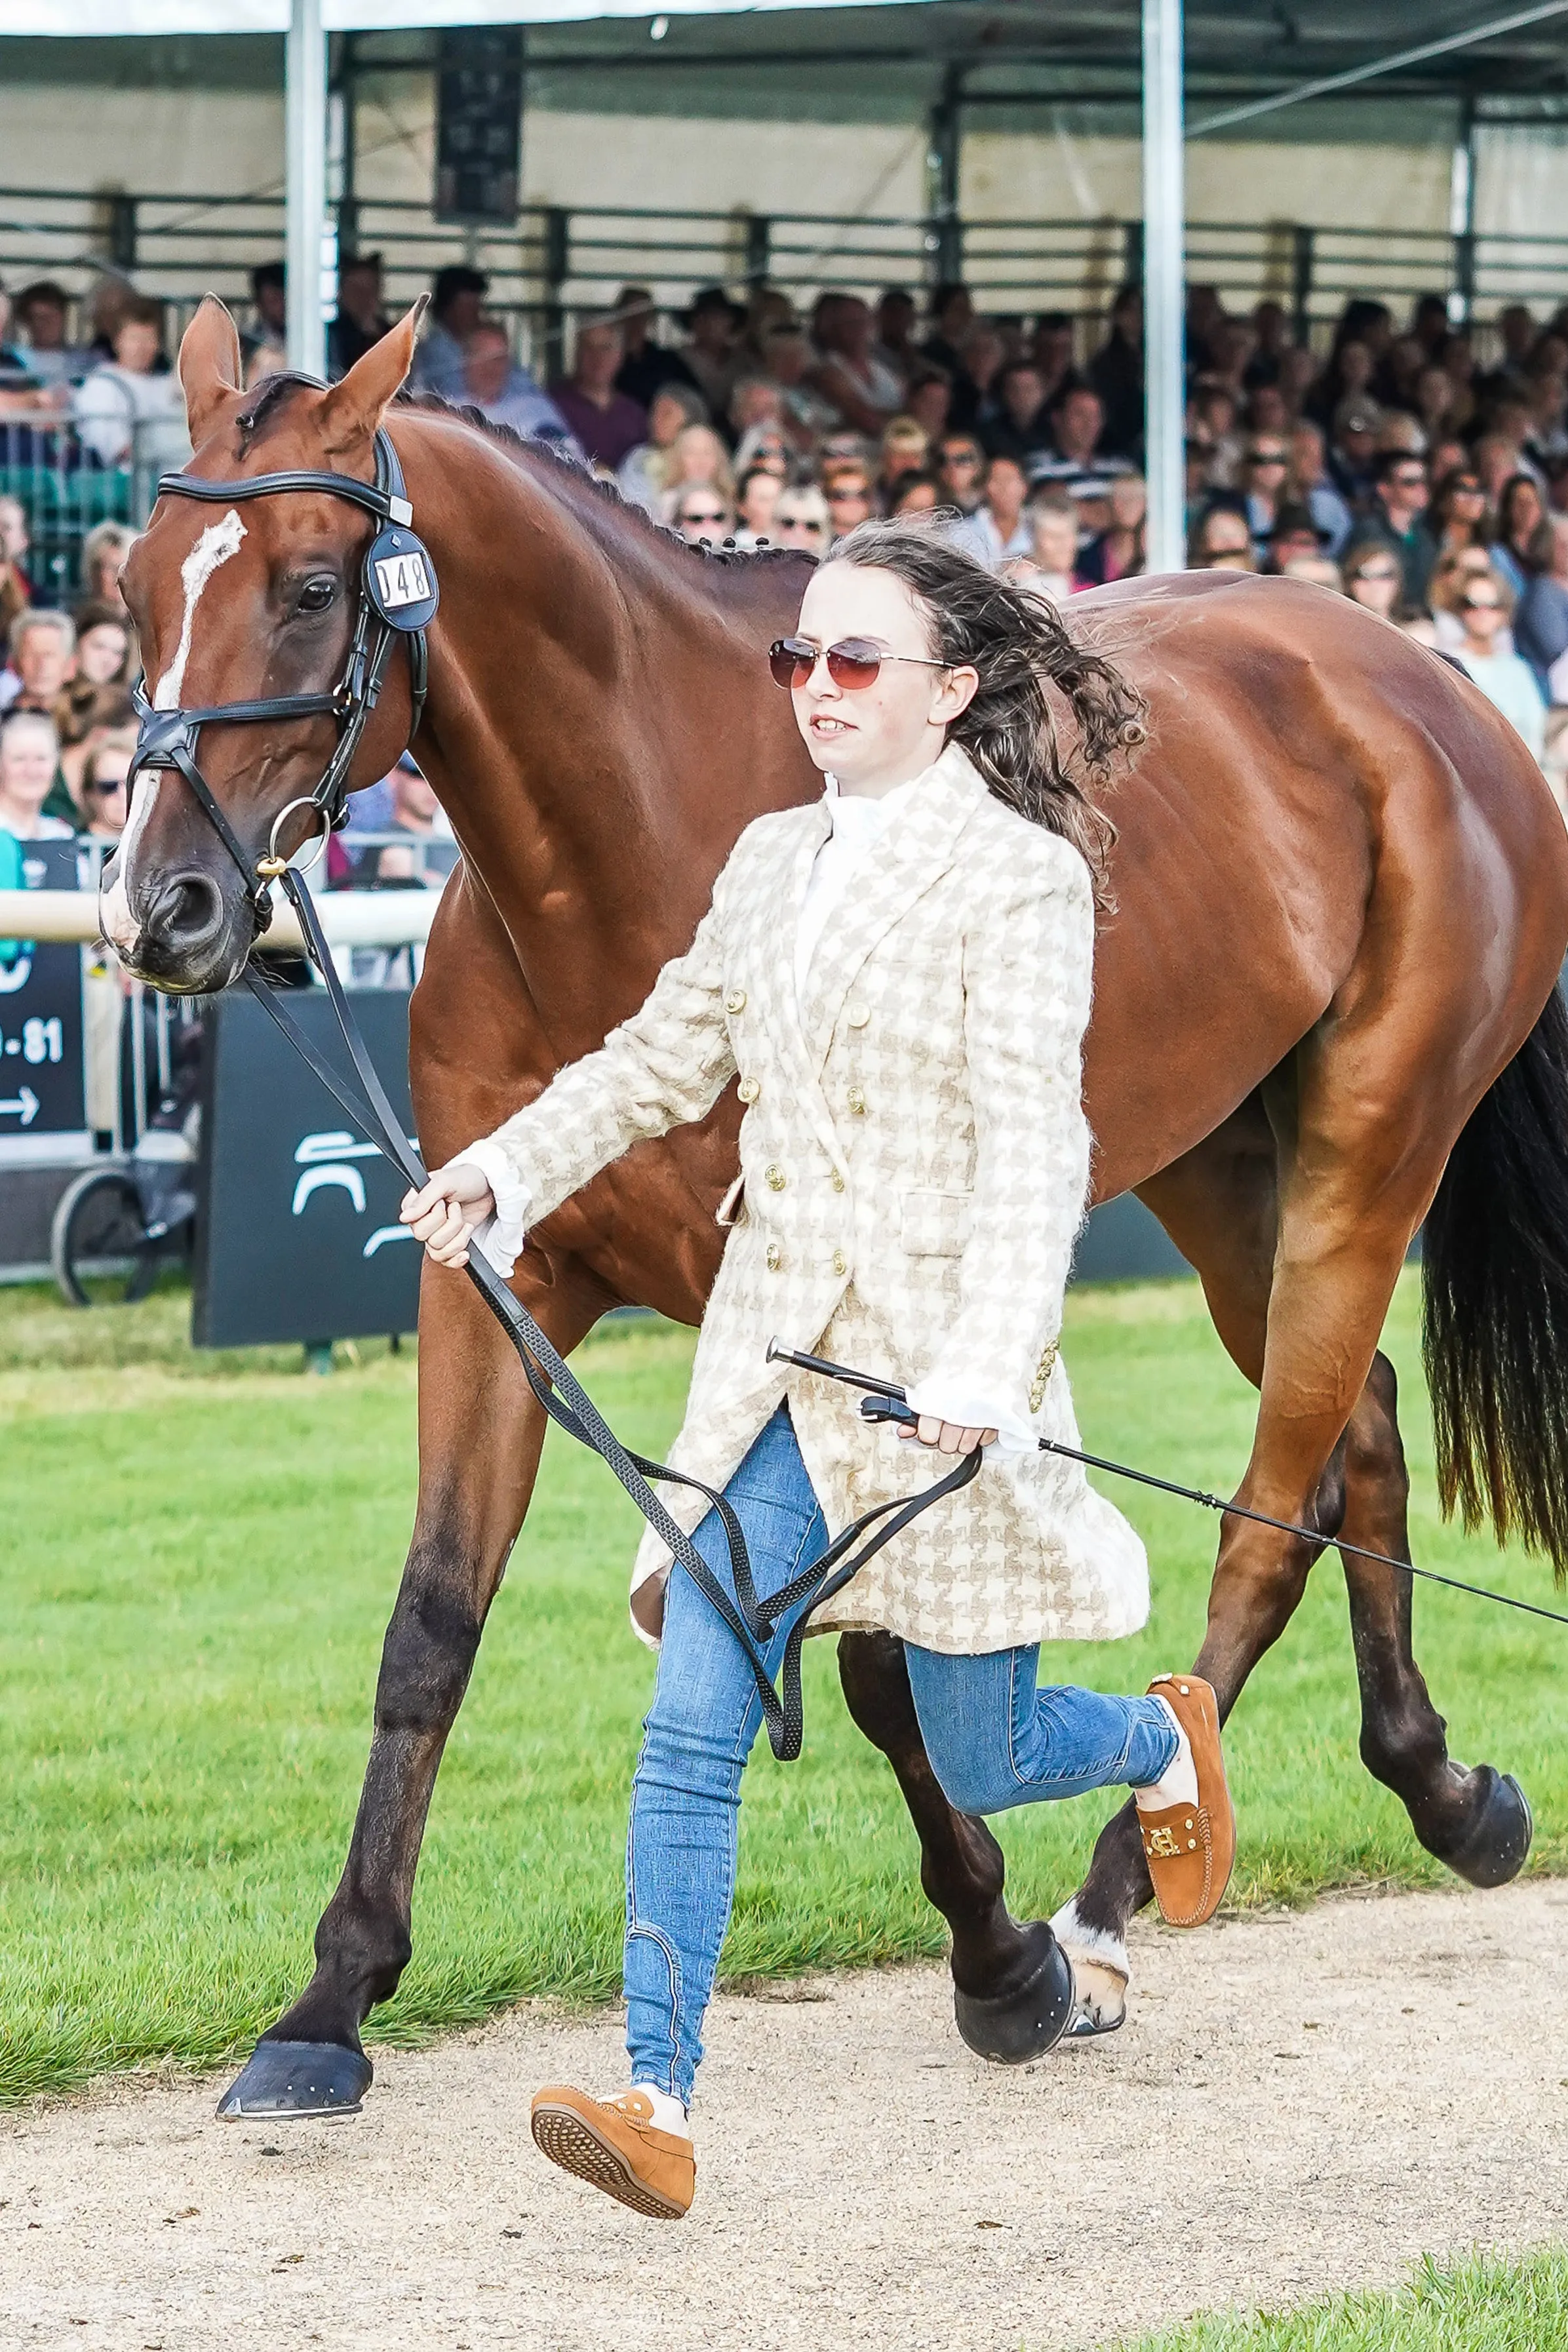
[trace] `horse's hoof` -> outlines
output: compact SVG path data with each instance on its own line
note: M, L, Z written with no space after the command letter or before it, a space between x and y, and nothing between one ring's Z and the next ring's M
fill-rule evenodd
M262 2039L250 2060L221 2100L216 2112L220 2119L237 2120L254 2116L275 2118L348 2116L357 2114L373 2078L372 2063L363 2053L336 2044Z
M1074 2006L1073 1970L1061 1946L1045 1921L1028 1922L1021 1930L1026 1945L1021 1982L997 1996L973 1996L954 1988L954 2013L959 2033L968 2047L984 2059L1002 2064L1023 2064L1047 2054L1063 2036Z
M1441 1857L1455 1873L1477 1888L1491 1888L1506 1884L1520 1873L1531 1845L1533 1826L1531 1807L1516 1778L1487 1764L1475 1768L1473 1779L1478 1787L1472 1819L1461 1841Z
M1104 1962L1068 1951L1074 1979L1074 2009L1068 2037L1078 2040L1100 2037L1119 2031L1125 2021L1127 2011L1128 1978L1123 1972Z

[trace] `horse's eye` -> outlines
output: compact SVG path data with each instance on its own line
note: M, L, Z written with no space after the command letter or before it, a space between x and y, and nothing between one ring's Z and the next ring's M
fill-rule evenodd
M325 611L332 603L336 591L336 583L330 575L321 575L308 580L300 590L297 608L300 613L314 614Z

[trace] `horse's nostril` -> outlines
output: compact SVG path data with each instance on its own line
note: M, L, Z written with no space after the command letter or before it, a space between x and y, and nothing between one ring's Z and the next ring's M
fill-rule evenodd
M147 930L166 948L186 951L205 946L220 929L224 918L222 897L216 884L200 872L190 872L171 877L159 891L148 911Z

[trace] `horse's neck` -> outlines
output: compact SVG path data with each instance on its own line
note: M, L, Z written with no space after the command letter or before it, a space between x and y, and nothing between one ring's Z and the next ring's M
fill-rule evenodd
M519 457L455 425L423 419L424 432L399 436L417 522L434 557L443 601L433 643L430 700L418 752L468 853L512 930L572 905L574 942L626 922L687 933L735 835L753 814L805 797L815 786L784 699L759 686L763 648L794 617L801 580L791 564L728 572L656 538L638 518L551 470L551 459Z

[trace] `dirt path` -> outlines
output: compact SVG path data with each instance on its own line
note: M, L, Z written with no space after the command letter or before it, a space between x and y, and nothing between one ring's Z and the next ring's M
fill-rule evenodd
M617 2020L564 2021L532 2010L420 2054L386 2054L361 2120L265 2130L215 2123L216 2081L133 2082L0 2120L0 2341L9 2352L70 2345L86 2352L198 2352L305 2344L402 2352L525 2346L532 2352L1056 2351L1230 2304L1301 2300L1326 2287L1394 2280L1419 2253L1568 2235L1568 1884L1539 1881L1500 1893L1337 1901L1306 1914L1228 1921L1201 1938L1141 1932L1133 2017L1119 2036L1016 2073L985 2068L955 2042L944 1976L928 1968L816 1979L787 1998L723 1998L712 2019L700 2120L700 2204L684 2225L644 2223L544 2165L527 2137L529 2092L551 2076L611 2088L619 2079Z

